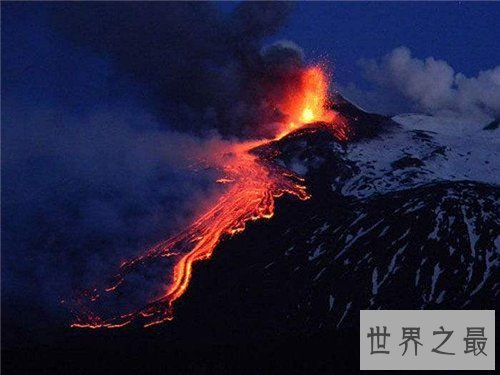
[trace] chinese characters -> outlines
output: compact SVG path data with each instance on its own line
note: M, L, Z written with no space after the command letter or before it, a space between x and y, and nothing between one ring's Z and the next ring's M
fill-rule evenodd
M481 354L487 356L485 349L488 338L485 335L485 327L467 327L466 331L466 335L463 339L465 342L464 354L472 353L475 357ZM386 326L370 327L370 331L366 337L370 339L371 355L378 354L390 354L387 345L387 340L391 335L388 331ZM406 356L409 347L413 348L414 357L418 355L418 348L425 346L421 341L420 327L401 327L402 335L402 342L397 345L402 346L404 349L401 355ZM441 325L439 329L432 332L433 336L443 335L442 341L436 346L432 347L431 352L440 355L454 355L457 353L445 351L444 345L450 340L455 331L451 330L447 330Z

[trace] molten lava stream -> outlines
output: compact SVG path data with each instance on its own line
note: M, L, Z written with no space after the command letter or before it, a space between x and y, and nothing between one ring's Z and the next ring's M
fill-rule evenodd
M86 303L78 302L73 311L76 316L76 322L71 326L87 328L113 328L125 326L140 317L145 327L161 323L172 318L172 304L185 292L191 278L193 262L210 258L215 248L225 235L232 235L244 231L246 222L274 216L275 199L286 193L303 200L309 198L302 179L294 173L256 155L252 150L281 138L308 122L321 121L329 123L338 136L343 137L343 124L334 112L326 109L328 81L322 69L317 66L304 70L301 80L299 90L289 93L278 106L283 113L289 114L288 120L273 140L264 140L234 144L225 154L231 154L231 161L221 162L221 166L224 176L217 181L225 184L229 187L216 202L192 222L190 226L175 236L158 244L142 255L130 260L123 262L113 284L104 290L104 294L114 293L126 283L126 277L139 268L166 257L173 257L175 262L173 273L162 295L141 309L109 318L102 318ZM91 304L100 299L96 291L88 298Z

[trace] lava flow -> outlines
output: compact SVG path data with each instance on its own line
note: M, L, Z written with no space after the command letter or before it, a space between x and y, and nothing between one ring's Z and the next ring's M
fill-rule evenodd
M198 216L185 230L151 248L142 255L122 263L111 285L100 292L95 290L85 296L86 303L80 303L73 310L77 318L71 327L92 328L114 328L124 326L138 319L146 327L164 322L173 318L173 303L184 294L191 278L193 263L210 258L214 250L224 236L230 236L243 231L247 222L274 216L275 198L288 194L304 200L309 198L302 178L290 171L258 155L254 150L284 137L307 123L320 122L327 123L339 138L345 138L345 124L335 112L327 109L328 80L321 67L315 66L302 71L299 89L286 95L276 108L286 115L286 119L274 138L233 144L229 150L223 150L220 155L220 162L221 176L217 181L228 186L219 199ZM138 267L146 267L165 258L173 259L175 265L172 273L168 273L160 296L141 308L121 315L104 318L94 312L92 305L105 294L116 293L126 284L127 276L135 272Z

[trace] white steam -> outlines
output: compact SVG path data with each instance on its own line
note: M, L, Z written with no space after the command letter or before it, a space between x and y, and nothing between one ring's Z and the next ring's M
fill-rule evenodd
M457 72L446 61L428 57L423 60L412 56L410 49L403 46L395 49L378 61L374 59L360 59L357 64L362 68L365 78L376 86L376 93L364 93L353 85L347 88L346 93L363 104L370 101L372 108L376 99L381 100L402 98L415 110L436 114L444 112L449 112L467 117L484 119L500 117L500 65L488 70L480 71L476 77L467 77L463 73Z

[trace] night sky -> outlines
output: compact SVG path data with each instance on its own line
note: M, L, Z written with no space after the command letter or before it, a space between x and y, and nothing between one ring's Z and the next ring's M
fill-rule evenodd
M360 58L379 58L401 45L408 47L416 57L423 59L430 56L447 61L457 71L473 77L480 71L493 68L500 63L500 49L498 45L498 18L500 3L456 2L424 3L420 2L400 3L337 3L319 2L315 3L299 2L280 31L268 40L288 39L297 43L305 51L306 59L315 60L326 57L332 63L336 81L344 85L353 82L359 85L365 85L361 70L356 64ZM132 91L123 82L110 85L108 81L112 73L109 63L103 58L75 46L54 34L50 26L48 6L41 4L10 4L4 7L2 32L3 36L2 55L4 100L14 100L18 104L59 104L69 106L74 110L83 110L88 107L88 103L110 96L111 92ZM228 15L237 3L223 2L215 5Z
M312 4L299 3L289 22L279 36L293 40L303 47L307 56L320 56L325 54L332 59L337 78L345 84L351 80L357 82L360 78L360 73L355 64L359 58L379 58L396 47L405 46L412 50L415 56L422 59L430 56L447 61L455 70L469 76L474 76L481 70L491 69L500 63L500 51L497 40L498 32L498 15L500 4L490 3L431 2L387 3L378 2L353 4L345 2L337 3L320 2Z
M444 111L471 114L483 121L500 116L500 50L498 42L500 3L300 3L289 8L278 5L269 12L255 11L250 4L240 15L232 16L238 3L196 4L190 9L159 11L148 9L122 12L123 2L108 6L107 14L116 14L112 22L96 19L92 3L2 3L2 303L18 307L10 311L10 318L31 319L30 314L57 317L62 314L58 301L76 286L94 279L111 265L164 237L166 233L181 226L193 211L193 201L212 195L211 176L186 172L189 161L184 156L200 154L208 142L220 142L223 138L250 134L237 126L255 121L256 98L251 97L254 82L270 72L258 65L260 47L285 39L295 42L297 46L275 49L280 61L265 64L297 63L303 50L306 62L329 61L337 89L369 110L388 113L408 110L435 113ZM176 4L154 4L159 9Z

